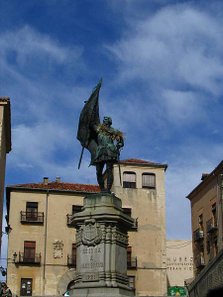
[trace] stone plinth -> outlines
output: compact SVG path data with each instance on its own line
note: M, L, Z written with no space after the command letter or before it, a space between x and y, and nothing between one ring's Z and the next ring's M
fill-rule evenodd
M70 291L72 296L134 296L128 284L127 269L127 259L128 231L133 225L133 219L123 213L122 208L121 200L114 195L101 193L89 195L84 198L84 202L83 211L73 215L72 222L76 229L77 262L76 277Z

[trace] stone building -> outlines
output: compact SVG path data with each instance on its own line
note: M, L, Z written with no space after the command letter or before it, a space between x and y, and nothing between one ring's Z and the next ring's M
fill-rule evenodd
M8 250L8 276L7 281L9 286L15 294L26 296L63 294L67 290L75 272L76 260L75 229L70 226L71 215L80 211L83 204L83 198L86 194L100 191L98 186L66 183L62 182L58 179L51 183L46 177L42 183L7 186L7 200L8 222L13 230L9 233ZM129 234L129 244L127 252L127 262L129 282L137 296L164 296L167 290L166 271L166 239L165 216L165 194L164 181L167 165L140 160L131 159L120 162L120 166L114 165L114 178L113 191L122 201L122 206L126 214L130 215L136 223ZM122 180L120 183L120 175Z
M222 285L222 278L218 277L223 274L218 272L223 271L222 253L223 241L223 206L222 202L223 194L223 161L221 161L215 169L210 174L202 174L201 181L192 191L187 197L190 201L191 205L192 233L193 237L193 242L192 244L193 248L194 266L195 280L190 289L196 291L192 296L196 296L196 293L200 290L201 296L205 296L207 290L214 286Z
M4 193L5 172L6 160L6 154L10 152L11 148L11 130L10 109L10 101L8 97L0 97L0 230L2 230L2 220ZM1 239L0 241L0 252L1 250Z
M192 241L190 240L167 240L167 246L166 250L167 260L167 273L168 287L179 286L184 287L187 282L193 278L193 260L192 245Z
M195 275L198 275L204 267L208 264L210 260L214 258L222 248L222 199L223 165L223 161L209 174L202 174L201 181L192 191L187 197L191 203L191 216L192 222L193 244L194 263Z

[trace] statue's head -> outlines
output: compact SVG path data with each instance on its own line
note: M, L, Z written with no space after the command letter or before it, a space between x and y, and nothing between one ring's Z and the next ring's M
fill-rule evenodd
M111 117L105 116L103 120L103 124L111 126L109 125L112 125L112 118Z

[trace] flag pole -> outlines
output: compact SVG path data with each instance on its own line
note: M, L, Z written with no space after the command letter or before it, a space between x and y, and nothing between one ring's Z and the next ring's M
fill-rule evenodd
M82 146L82 148L79 161L78 165L78 169L80 169L80 167L83 155L84 150L84 146Z

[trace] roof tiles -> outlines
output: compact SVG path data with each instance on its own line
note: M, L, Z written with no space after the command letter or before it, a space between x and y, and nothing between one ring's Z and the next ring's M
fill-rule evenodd
M52 190L69 191L84 192L98 192L100 191L99 186L90 184L78 184L74 183L56 182L50 182L46 183L40 183L20 184L11 186L14 188L33 189Z

